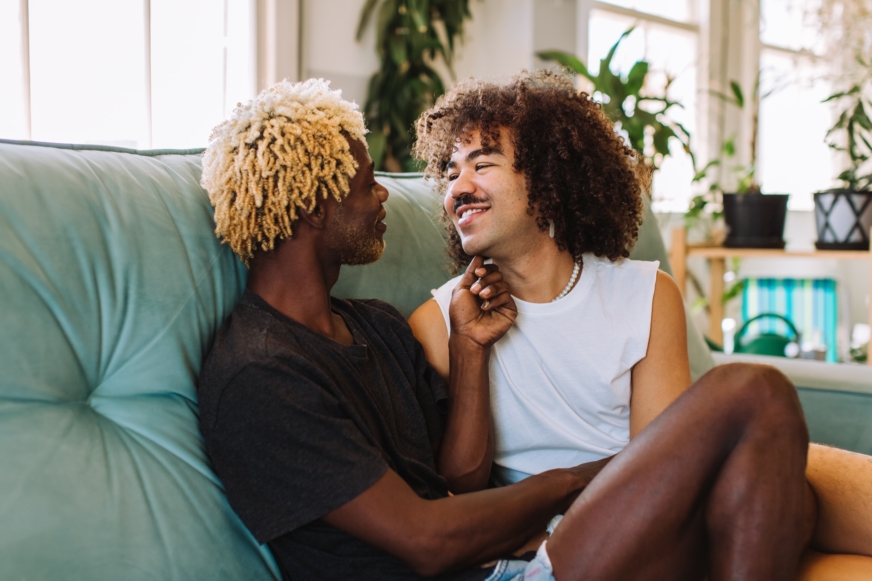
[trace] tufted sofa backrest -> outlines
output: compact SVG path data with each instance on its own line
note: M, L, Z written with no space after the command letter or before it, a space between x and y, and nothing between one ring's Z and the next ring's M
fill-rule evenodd
M260 548L230 508L206 458L197 425L196 378L214 332L234 304L244 284L245 270L214 237L209 201L199 185L200 157L193 154L147 155L0 143L0 579L92 580L273 579L280 576L270 553Z

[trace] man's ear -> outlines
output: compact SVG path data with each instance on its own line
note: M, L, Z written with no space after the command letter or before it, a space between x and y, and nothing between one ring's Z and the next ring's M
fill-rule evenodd
M308 211L304 208L300 208L298 211L299 220L306 223L314 229L324 229L326 224L327 210L325 200L317 200L312 211Z

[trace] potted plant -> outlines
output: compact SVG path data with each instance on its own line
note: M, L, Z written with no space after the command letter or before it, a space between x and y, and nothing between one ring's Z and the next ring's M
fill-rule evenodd
M872 84L872 63L858 56L857 61L862 67L860 77L846 91L838 92L827 98L823 102L839 102L841 106L836 123L827 133L828 144L831 148L848 153L850 166L838 175L837 179L843 182L844 187L815 193L815 215L818 238L816 248L824 250L870 250L869 234L872 223L872 171L867 162L872 158L872 125L867 108L872 108L872 102L869 98L869 91Z
M718 181L711 184L707 193L694 197L685 216L685 224L688 229L693 228L705 215L709 216L709 227L723 217L726 233L725 237L714 235L715 242L722 242L723 246L735 248L784 248L783 234L787 211L788 194L762 194L761 187L756 178L757 142L760 94L758 78L753 91L753 110L750 149L750 162L746 165L734 163L733 159L736 153L733 136L724 141L721 150L721 158L710 161L694 175L693 182L698 182L706 178L710 169L716 166L722 167L721 178L730 177L736 183L735 190L727 193ZM730 81L731 96L715 92L714 95L742 110L746 104L744 93L737 81Z

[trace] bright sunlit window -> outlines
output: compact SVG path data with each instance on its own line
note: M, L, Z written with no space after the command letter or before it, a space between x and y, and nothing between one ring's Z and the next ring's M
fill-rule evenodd
M691 3L687 1L659 2L624 1L608 3L627 8L645 10L662 18L646 20L643 14L625 14L601 8L592 10L590 14L588 60L595 75L600 61L623 32L632 26L637 27L621 44L613 60L613 68L626 74L637 60L645 59L650 65L645 91L651 96L662 96L669 78L668 97L682 104L684 108L672 108L669 113L672 119L682 124L694 136L697 125L697 95L698 33L692 21ZM690 156L685 153L677 140L671 140L671 155L665 159L654 178L653 189L654 210L685 212L691 193L691 181L694 174ZM671 26L666 18L676 21Z
M148 0L120 2L116 0L27 0L0 0L0 138L113 145L134 148L188 148L205 146L211 129L228 115L237 102L252 98L254 91L252 15L253 0Z
M832 88L827 79L825 63L814 55L820 48L820 40L803 10L787 0L763 0L761 7L761 40L763 44L760 57L761 95L759 125L758 178L765 193L790 193L789 207L794 210L810 210L814 207L812 193L831 187L836 172L832 152L824 141L827 131L833 123L831 108L820 102L832 93Z

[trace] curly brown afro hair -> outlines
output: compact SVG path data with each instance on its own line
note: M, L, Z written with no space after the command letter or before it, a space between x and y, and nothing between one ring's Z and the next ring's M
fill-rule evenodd
M615 261L628 255L637 238L643 212L642 191L649 185L650 173L618 134L600 106L585 93L576 91L570 74L561 70L550 69L531 73L523 72L506 83L469 79L458 83L418 119L414 155L426 164L425 175L435 179L442 195L447 189L447 165L462 136L480 129L482 147L498 145L502 128L506 128L515 150L514 169L525 174L528 194L528 214L535 215L538 227L544 231L553 219L555 227L555 241L561 250L568 250L577 262L587 252ZM463 251L458 233L448 221L449 253L458 271L473 258Z

